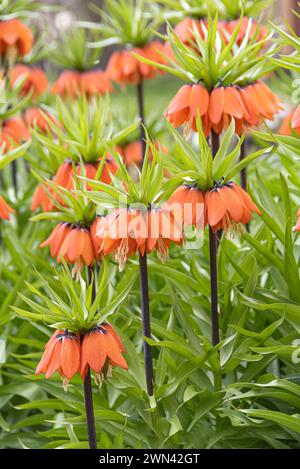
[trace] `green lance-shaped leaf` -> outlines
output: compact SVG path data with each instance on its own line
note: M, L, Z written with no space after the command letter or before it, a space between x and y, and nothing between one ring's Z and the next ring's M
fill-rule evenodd
M23 144L13 149L8 151L1 155L0 153L0 170L7 166L9 164L13 161L25 155L31 144L31 139ZM1 154L1 150L0 148L0 152Z
M294 255L294 251L292 239L292 226L291 219L289 219L286 226L285 237L284 254L284 258L286 281L288 286L291 299L300 304L300 296L299 281L300 283L299 275L299 271L297 263Z

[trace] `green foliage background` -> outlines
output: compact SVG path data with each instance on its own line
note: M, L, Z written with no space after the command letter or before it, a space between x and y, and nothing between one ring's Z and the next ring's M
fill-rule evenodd
M128 352L129 373L117 368L100 389L94 386L94 405L99 448L271 448L280 449L300 447L300 375L297 350L300 328L299 239L292 231L299 202L300 143L298 139L275 139L276 151L265 159L261 158L249 166L249 177L252 196L263 212L262 218L252 221L250 233L244 232L240 238L222 238L218 255L221 341L215 348L210 345L209 257L207 238L201 249L195 251L172 247L168 262L162 265L154 255L149 256L150 305L152 325L157 407L151 409L146 392L143 364L139 284L137 280L125 300L110 319L120 334ZM82 384L79 377L73 379L66 394L58 376L50 380L35 376L34 371L50 332L48 327L31 319L20 318L12 308L28 309L18 292L35 301L40 301L29 285L43 292L45 287L37 272L41 272L51 283L56 275L56 264L39 245L49 234L48 223L31 223L30 203L37 180L27 171L26 160L33 157L28 155L18 161L18 193L11 187L11 167L2 170L2 195L8 196L17 212L10 222L1 222L0 271L0 336L4 359L0 367L0 448L88 448ZM163 111L178 87L178 82L166 76L146 85L146 107ZM107 298L122 290L138 267L137 258L128 262L124 274L119 274L115 263L110 259L110 285ZM134 90L112 94L112 105L122 117L129 107L136 109ZM281 77L274 76L274 87L286 101L292 78L285 76L286 86L283 90ZM256 135L254 140L248 142L249 148L264 145L266 136Z

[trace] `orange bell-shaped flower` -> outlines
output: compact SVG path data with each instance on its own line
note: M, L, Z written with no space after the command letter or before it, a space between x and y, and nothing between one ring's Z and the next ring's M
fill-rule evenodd
M18 80L22 80L21 95L27 95L30 91L34 98L38 97L46 91L48 87L48 80L46 75L42 69L38 67L31 68L25 65L19 64L14 66L10 72L10 83L13 87Z
M127 352L126 351L119 336L110 325L105 323L95 327L94 329L84 335L82 343L80 373L83 379L89 366L94 371L96 380L100 385L104 376L109 372L109 368L119 366L124 369L128 370L128 366L122 354ZM107 364L108 368L104 368Z
M22 118L18 117L13 117L3 122L2 130L0 136L0 146L4 145L3 146L3 152L8 151L15 144L19 145L26 141L30 140L30 133L24 122Z
M248 224L252 217L252 211L258 214L262 214L254 203L248 193L235 183L229 181L229 183L206 192L205 198L206 218L207 222L215 233L221 228L225 233L229 230L233 230L243 224Z
M23 56L27 54L31 49L33 44L33 35L30 29L24 24L17 19L14 19L6 21L0 21L0 55L14 56L16 55Z
M67 385L71 379L80 368L80 357L81 351L80 338L79 334L70 333L68 330L63 331L57 330L52 336L46 345L44 353L36 369L36 374L43 373L48 380L57 370L63 379L64 390L67 390Z
M2 219L9 220L10 216L11 213L15 213L15 210L10 207L0 195L0 219Z

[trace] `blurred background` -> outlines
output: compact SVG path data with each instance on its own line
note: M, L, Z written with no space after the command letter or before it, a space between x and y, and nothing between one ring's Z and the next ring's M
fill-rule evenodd
M44 27L47 31L47 35L53 35L52 39L59 39L61 34L74 28L74 23L78 20L84 20L89 19L95 22L99 22L99 16L92 10L91 6L94 5L101 7L105 1L101 0L95 0L84 2L81 0L60 0L60 3L55 0L41 0L41 3L48 5L59 5L58 11L44 16L45 23ZM269 8L266 9L264 15L275 23L282 24L285 18L296 32L300 35L300 20L293 14L291 10L296 9L299 0L274 0ZM146 107L149 99L154 94L156 95L158 108L163 109L166 104L178 87L178 80L171 76L164 76L154 80L150 80L145 90L146 96ZM112 94L112 100L114 105L120 106L129 105L135 97L133 96L135 91L129 86L126 93L118 92ZM104 69L111 54L115 47L105 47L102 53L99 63L100 68ZM53 63L48 73L53 73Z
M55 0L42 0L41 3L48 4L58 4L62 6L62 11L61 11L55 15L55 28L59 29L59 30L68 28L74 19L96 18L90 8L91 3L100 7L104 2L101 0L95 0L91 2L84 2L81 0L61 0L58 2ZM298 3L298 0L274 0L271 8L272 10L272 16L274 20L280 21L280 17L285 17L292 24L293 24L298 33L300 32L300 20L291 14L291 9L295 9Z

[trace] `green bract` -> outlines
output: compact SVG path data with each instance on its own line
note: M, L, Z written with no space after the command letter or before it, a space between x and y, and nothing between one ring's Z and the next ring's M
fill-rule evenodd
M49 6L45 6L43 3L36 0L2 0L0 7L0 20L8 20L16 18L22 18L35 17L41 15L41 10L45 11L53 10L53 7Z
M188 142L158 114L173 98L181 84L174 77L157 75L144 84L147 148L143 168L125 167L119 148L140 137L136 113L136 91L133 86L121 91L117 86L111 98L56 101L49 93L41 106L36 99L19 97L21 82L1 96L0 118L22 117L24 108L42 106L50 129L32 129L32 141L0 155L0 182L1 210L7 204L16 212L0 223L0 449L88 449L83 383L78 373L73 376L66 394L58 372L49 379L34 374L51 333L56 328L85 333L106 320L115 328L125 347L128 372L116 367L99 389L93 389L97 444L102 450L165 449L194 452L193 448L206 449L253 449L259 459L259 449L300 449L300 443L300 287L300 218L296 215L300 205L300 137L287 126L282 131L289 135L280 135L281 114L265 129L255 132L248 128L246 138L234 136L234 122L219 135L220 147L217 153L217 134L213 139L216 154L214 160L198 119L199 139L194 133ZM205 38L195 37L200 54L181 44L170 27L168 33L175 58L165 69L189 83L204 83L206 87L245 84L278 67L268 78L276 95L281 94L288 113L298 99L295 80L299 71L299 40L290 29L275 32L275 45L270 47L271 37L257 44L258 31L255 17L267 3L263 0L217 0L210 2L199 0L167 0L158 3L108 0L96 28L95 38L76 32L80 40L64 47L63 66L85 70L95 63L96 51L88 50L88 41L97 40L96 47L116 43L122 48L140 45L156 36L154 30L164 16L174 24L185 15L204 18ZM211 342L212 325L210 229L201 230L196 240L185 230L186 243L182 247L170 242L168 258L164 264L152 254L147 255L152 338L147 338L153 353L155 400L149 402L145 380L140 285L137 276L140 258L132 253L125 272L119 273L114 251L106 258L96 258L89 267L76 263L77 280L70 274L71 267L51 256L51 250L39 248L57 222L69 222L76 231L86 226L96 249L95 231L104 234L100 223L91 224L96 212L104 216L110 207L162 205L182 183L203 190L218 187L233 179L239 185L239 171L247 164L247 191L261 212L240 235L228 232L218 238L217 271L220 343L213 346ZM26 21L39 12L30 8L39 4L30 0L1 1L0 20L20 15ZM33 194L41 183L56 206L48 215L41 212L34 219L48 222L30 223ZM229 44L225 44L217 31L217 18L205 19L208 2L218 6L219 26L242 14L238 27ZM74 191L56 187L52 178L64 160L81 176L74 176ZM99 181L106 154L120 165L109 186ZM37 33L42 29L51 50L53 32L48 15L36 28ZM47 47L32 49L23 61L35 64ZM94 182L87 179L87 164L97 161L98 173ZM286 44L293 47L292 52L280 52L281 56L273 54ZM54 66L44 63L49 78L56 73ZM228 198L228 212L235 211L235 201ZM162 155L159 151L162 140L169 150ZM12 165L6 165L21 153L25 156ZM58 125L47 117L48 113L57 119ZM282 67L293 69L288 74ZM94 28L96 24L81 23Z
M67 158L79 163L80 161L87 162L95 162L101 157L106 149L107 145L116 144L125 138L129 134L137 129L139 122L138 120L124 129L115 131L114 124L111 118L110 106L108 97L95 97L92 107L88 105L88 101L85 96L81 96L77 101L71 104L66 104L59 98L57 98L57 123L53 123L45 116L48 121L52 133L45 135L35 130L34 134L41 144L51 152L56 155L62 161ZM53 134L57 137L53 140Z
M101 267L97 281L98 283L98 289L95 297L93 300L93 282L88 285L81 275L79 283L74 283L70 272L67 265L51 279L46 278L38 274L43 286L43 291L40 291L31 285L27 285L34 298L34 301L20 293L20 297L30 308L29 312L21 308L13 307L14 311L20 316L37 321L41 321L56 329L67 329L73 332L83 332L91 330L94 326L105 321L126 298L129 293L135 279L135 274L129 271L125 274L125 280L120 283L115 287L111 284L112 280L110 271L108 269L107 262L103 261Z
M24 144L16 146L16 147L4 152L2 147L0 147L0 169L2 169L13 161L22 156L26 156L26 154L31 144L31 143L30 139L29 141L24 143Z
M163 0L159 0L158 4L161 4L162 8L162 14L164 18L176 21L183 19L187 17L202 18L206 17L208 13L215 12L217 9L216 1L214 0Z
M76 28L69 32L62 34L61 38L56 43L52 45L52 51L49 57L51 61L61 66L62 68L80 71L80 72L89 70L95 67L98 63L101 57L102 49L101 47L96 47L93 49L85 47L87 40L92 40L93 35L89 34L88 35L84 29Z
M271 58L272 62L278 66L294 71L299 72L300 68L300 39L289 24L286 22L287 27L287 31L282 29L277 26L273 24L272 25L279 35L281 39L282 44L291 46L295 50L291 54L287 55L281 55L280 58ZM300 14L295 11L293 11L296 17L300 20Z
M78 22L80 26L88 28L98 32L101 40L88 44L92 47L100 47L117 44L128 46L142 47L152 39L157 29L163 21L162 17L156 13L158 13L157 7L154 3L143 0L106 0L104 9L94 6L93 9L99 14L100 22L96 23L85 21Z
M242 14L249 17L253 18L264 12L264 11L272 2L272 0L215 0L221 15L226 18L238 18Z
M182 183L191 184L197 183L198 189L205 190L213 188L215 184L226 183L239 174L247 165L261 156L270 154L274 150L272 146L258 151L249 155L241 161L239 161L241 146L244 140L244 135L240 138L234 137L235 131L234 119L221 140L220 147L214 159L212 155L211 149L200 127L201 123L198 118L198 141L199 149L194 149L171 124L168 124L168 128L175 142L175 151L169 155L167 161L167 167L174 176L165 185L168 192L173 191L175 187ZM236 144L233 142L237 140Z
M161 194L163 178L164 178L162 158L167 158L167 155L161 155L160 152L148 138L143 165L141 171L136 168L137 174L137 178L130 175L121 157L116 150L112 152L119 167L119 171L117 176L111 175L112 181L112 185L108 185L102 182L93 180L86 180L91 187L97 189L97 191L90 191L86 194L88 198L102 206L118 206L128 207L135 204L142 204L147 207L151 204L157 203ZM153 160L149 161L150 151L152 156Z
M163 13L165 18L175 19L180 18L182 19L186 17L205 18L210 13L218 12L221 18L230 19L234 19L239 18L241 14L252 18L258 15L271 4L271 0L210 0L206 1L202 0L161 0L159 1L165 9Z
M150 139L154 141L163 137L165 133L165 128L163 120L161 118L161 113L156 112L152 112L147 115L147 132ZM131 108L125 113L120 113L119 107L112 105L112 120L114 124L116 131L127 128L133 122L137 119L136 112L131 112ZM136 141L140 138L140 128L139 125L136 129L126 135L122 138L118 139L118 145L124 147L131 142Z
M254 24L249 20L246 33L240 45L235 43L242 24L242 17L239 21L232 34L225 40L218 30L218 17L213 18L209 17L207 25L202 24L202 29L206 38L201 38L199 32L195 29L191 31L197 50L182 43L170 25L167 29L167 39L170 43L174 59L164 56L168 59L170 66L158 64L137 54L134 54L140 61L157 67L186 81L194 83L202 82L209 89L221 84L225 86L232 85L245 85L254 82L277 67L266 59L272 57L278 50L275 45L270 45L271 35L261 40L257 40L260 25L256 24L256 33L250 36L251 28Z
M96 207L87 197L86 185L85 181L74 176L75 191L71 191L60 186L48 179L43 179L35 173L33 173L42 186L53 203L56 211L42 212L31 217L31 221L51 220L55 221L68 222L73 224L77 224L88 227L94 220L96 215ZM81 162L81 174L85 175L85 169L83 164ZM100 177L103 166L103 164L99 166L99 177ZM76 174L74 164L73 165L74 174ZM50 192L50 188L54 193L54 194ZM78 190L80 193L76 193Z
M13 116L24 109L30 103L32 96L30 92L26 94L26 96L20 99L20 92L25 80L24 76L22 76L14 83L13 87L10 85L8 80L3 80L0 84L0 120L4 120L9 118Z
M4 80L0 85L0 121L8 119L12 117L17 113L23 109L30 101L31 96L30 93L26 96L20 100L19 93L25 79L21 79L16 82L13 88L8 85L8 81ZM5 142L0 147L0 169L2 169L10 163L16 159L20 157L25 155L31 144L31 139L21 145L16 145L12 142L12 148L5 152Z

